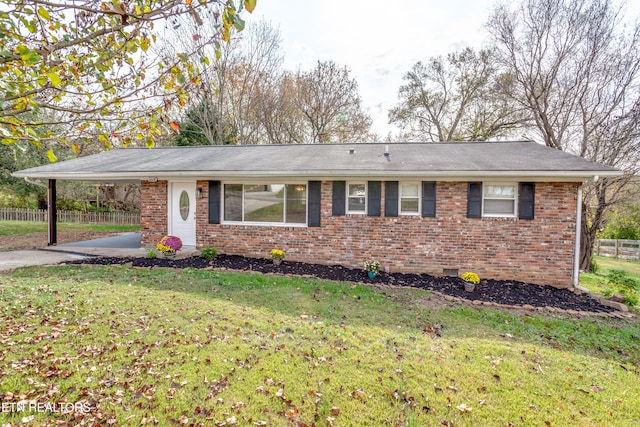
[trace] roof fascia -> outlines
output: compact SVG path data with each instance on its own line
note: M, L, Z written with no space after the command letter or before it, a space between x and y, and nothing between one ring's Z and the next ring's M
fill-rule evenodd
M21 178L44 179L54 179L80 181L126 181L133 182L143 180L207 179L260 179L304 177L308 179L325 180L334 180L338 178L377 180L388 180L392 178L410 178L431 179L439 181L480 181L490 179L545 181L571 181L592 179L597 176L601 178L616 177L622 175L622 171L612 170L576 171L390 171L386 172L374 171L346 170L333 170L331 171L309 171L302 173L295 171L180 171L158 174L151 174L147 172L97 173L88 172L84 173L52 173L23 171L14 173L13 176Z

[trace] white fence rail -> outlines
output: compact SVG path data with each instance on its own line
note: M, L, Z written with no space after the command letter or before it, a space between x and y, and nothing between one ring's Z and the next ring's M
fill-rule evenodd
M604 239L596 239L595 249L596 255L630 259L635 259L640 260L640 240L626 240Z
M88 212L66 211L57 211L58 223L104 224L127 225L140 225L140 214L125 212ZM47 222L47 210L42 210L7 208L0 208L0 221L20 221Z

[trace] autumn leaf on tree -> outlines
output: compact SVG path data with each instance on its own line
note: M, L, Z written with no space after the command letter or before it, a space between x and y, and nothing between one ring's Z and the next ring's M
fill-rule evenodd
M217 52L221 49L220 38L227 38L232 30L241 31L244 27L243 10L253 11L257 1L231 2L226 0L119 2L80 2L64 0L57 2L5 2L0 18L2 41L0 52L0 133L2 145L32 144L54 149L58 146L71 147L79 141L94 142L101 135L116 132L122 136L121 144L138 134L135 123L145 122L142 139L135 138L151 148L157 136L166 132L164 125L176 106L184 106L193 91L191 87L206 66L200 53L204 44L211 44ZM203 32L213 35L186 52L174 52L151 48L171 45L171 33L163 30L164 22L181 22L184 26L203 27ZM99 141L106 150L112 147L112 142ZM56 160L51 150L46 156L52 161Z

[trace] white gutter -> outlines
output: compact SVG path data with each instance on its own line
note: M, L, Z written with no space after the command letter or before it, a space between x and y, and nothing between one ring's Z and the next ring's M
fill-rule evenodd
M48 187L48 185L43 183L38 180L33 180L29 177L24 177L24 179L27 183L41 187L47 189Z
M435 171L423 170L419 171L381 170L370 171L353 169L352 170L292 171L277 170L227 171L223 170L213 171L175 171L160 173L150 171L136 172L43 172L26 170L13 173L14 177L21 177L68 180L98 181L103 180L121 180L178 179L182 178L205 179L213 176L217 179L242 178L262 178L281 177L325 179L329 180L344 177L358 177L384 180L390 177L405 178L409 177L420 178L434 178L441 181L460 181L496 179L509 179L541 181L572 182L590 179L595 176L606 177L616 177L621 175L621 171Z
M582 186L578 187L577 200L576 227L576 235L574 255L573 287L579 287L579 273L580 257L581 237L582 215Z

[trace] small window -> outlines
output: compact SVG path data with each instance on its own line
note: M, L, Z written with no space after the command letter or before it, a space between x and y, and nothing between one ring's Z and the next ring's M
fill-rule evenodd
M182 191L180 195L179 201L179 205L180 215L183 221L187 221L189 216L190 206L190 202L188 194L186 191Z
M366 183L348 183L347 200L347 213L366 213Z
M483 216L503 216L507 217L516 215L516 184L483 184Z
M416 215L420 214L420 184L416 183L400 183L399 208L400 214L411 215Z

